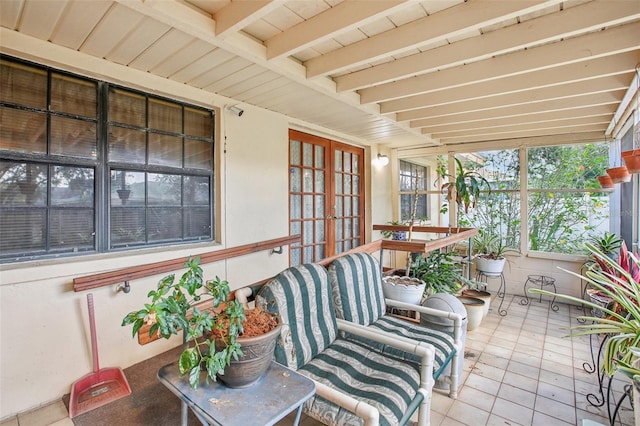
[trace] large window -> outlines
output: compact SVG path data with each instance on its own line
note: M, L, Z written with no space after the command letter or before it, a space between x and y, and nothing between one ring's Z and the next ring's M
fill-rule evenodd
M0 261L9 261L83 252L98 252L135 247L213 239L213 112L205 109L20 62L3 57L0 65Z
M400 194L400 217L403 222L410 219L415 205L416 212L415 217L416 220L428 220L427 194L428 180L427 166L416 164L402 160L400 162L399 184Z
M476 171L489 182L490 191L483 191L476 207L460 217L460 225L476 227L498 235L506 247L533 251L576 254L586 252L584 244L589 237L609 230L609 192L600 188L597 177L605 173L609 160L607 143L536 147L491 151L455 154L465 171ZM526 187L521 188L522 174L526 175ZM526 157L526 168L520 164Z

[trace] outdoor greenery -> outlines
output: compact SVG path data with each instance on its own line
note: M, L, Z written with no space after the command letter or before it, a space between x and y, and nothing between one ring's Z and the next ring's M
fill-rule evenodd
M579 190L600 188L596 177L604 174L608 164L608 143L538 147L528 149L527 179L528 241L530 250L566 253L586 253L585 243L589 235L598 232L598 227L607 217L608 194L596 192L583 192ZM477 153L483 160L482 164L476 161L460 161L465 170L474 171L482 175L490 182L491 191L482 193L474 209L460 218L460 225L492 230L500 234L506 247L518 248L520 244L521 207L520 190L520 159L518 149Z

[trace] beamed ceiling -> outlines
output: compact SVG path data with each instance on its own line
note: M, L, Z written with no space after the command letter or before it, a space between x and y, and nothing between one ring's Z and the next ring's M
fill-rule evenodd
M14 41L44 41L77 52L230 98L236 102L258 106L367 143L385 144L392 148L447 146L478 142L499 144L519 137L574 142L601 139L612 132L629 114L637 84L635 69L640 60L640 0L545 1L535 0L439 0L417 1L375 0L307 0L285 1L249 0L0 0L1 51L15 54Z

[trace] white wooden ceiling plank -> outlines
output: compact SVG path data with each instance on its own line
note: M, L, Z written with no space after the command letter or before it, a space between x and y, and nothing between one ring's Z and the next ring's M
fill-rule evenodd
M640 61L640 52L628 52L622 54L600 58L582 63L576 63L543 70L530 74L522 74L491 81L453 88L441 91L399 99L381 103L380 108L382 113L388 113L404 111L397 115L403 117L401 121L420 117L422 112L417 111L427 106L436 106L454 102L477 99L522 91L539 89L545 87L553 87L574 82L585 81L596 78L633 72L636 64Z
M278 74L263 69L260 73L237 83L225 89L226 96L236 99L244 100L247 94L252 92L256 88L280 78Z
M205 90L215 92L227 97L232 97L229 88L243 82L248 81L267 72L263 68L252 64L247 63L246 67L237 71L237 72L230 73L226 76L217 80L209 86L206 87Z
M281 30L272 24L268 22L263 19L253 23L244 28L242 31L257 40L266 40L281 32Z
M640 18L640 2L623 2L615 7L611 7L610 3L602 1L593 1L582 6L572 8L561 13L546 15L522 25L513 25L476 37L470 38L398 60L386 65L363 71L351 73L335 79L339 90L352 90L424 73L488 58L492 56L563 38L574 36L580 32L586 32Z
M219 78L219 76L210 71L228 62L236 59L236 56L229 52L223 49L218 48L207 53L207 59L211 64L211 68L204 73L189 80L188 84L193 85L196 87L204 88L208 86Z
M54 33L51 37L51 41L56 44L64 46L74 50L79 49L97 24L113 4L112 0L79 1L73 0L69 3Z
M300 16L290 9L286 7L282 7L277 9L266 15L263 19L266 23L267 22L272 25L276 28L281 32L305 20Z
M540 102L588 94L610 92L627 88L632 75L631 73L625 73L597 78L584 81L572 82L555 86L530 89L523 88L521 91L499 94L495 96L472 99L462 99L456 102L448 103L433 103L427 107L396 114L396 120L400 121L413 120L454 113L469 112L490 109L496 105L509 106ZM445 91L437 94L446 95Z
M540 70L617 54L640 49L640 22L635 22L588 34L518 52L503 55L477 62L415 77L360 90L362 103L379 102L451 87L462 86L478 82L504 78L513 75L531 73Z
M549 112L580 108L588 108L592 106L609 105L614 105L620 102L624 95L624 91L618 91L616 92L591 94L569 98L551 100L535 104L524 104L513 106L498 106L489 110L458 113L438 116L413 122L414 127L425 127L434 125L438 125L470 122L479 120L498 119L502 117L514 117L540 113L542 111Z
M186 0L186 2L204 11L208 14L212 16L219 10L228 5L232 0Z
M610 120L613 113L603 116L567 119L563 120L539 122L531 124L515 124L507 126L501 126L473 129L460 129L456 131L446 132L428 132L433 137L439 139L447 137L463 137L473 135L483 136L488 135L505 134L529 131L537 131L544 130L551 131L559 129L563 129L569 127L585 127L596 126L600 128L607 125ZM426 128L422 130L428 131Z
M391 12L404 2L404 0L381 0L373 2L367 2L347 0L333 7L315 15L269 39L264 42L267 47L267 58L272 59L289 55L296 51L324 41L332 37L336 33L347 31L368 23L373 20L378 20L381 15Z
M306 63L309 77L331 74L344 69L405 49L415 48L434 40L442 40L459 33L467 32L471 29L485 26L493 22L498 22L547 4L557 3L558 1L545 2L539 1L522 0L515 2L491 2L491 7L487 7L484 1L467 2L415 21L389 31L381 33L367 39L311 60Z
M80 48L81 52L101 58L105 57L118 43L137 27L144 18L144 16L125 7L117 3L115 6L111 8L98 23L92 32Z
M25 4L26 0L7 0L0 2L0 26L11 29L12 30L16 30L18 26L20 17Z
M441 143L448 145L451 144L470 143L486 141L499 141L503 139L524 138L528 138L544 136L572 135L577 139L580 133L584 133L590 135L594 132L601 135L602 140L604 140L604 131L602 125L593 125L591 126L581 126L558 128L550 130L545 129L539 130L532 130L517 132L512 132L481 135L477 134L463 137L444 137L439 139ZM500 148L500 145L495 146Z
M215 47L201 40L196 39L189 43L162 62L159 66L155 67L152 71L157 74L174 80L183 82L200 74L208 69L209 65L206 60L209 56L214 57Z
M191 56L192 60L182 68L169 76L170 79L184 83L191 81L204 74L209 74L212 70L212 58L216 58L217 54L215 51L218 50L213 46L209 45L208 50L205 54L199 57L195 56ZM247 65L247 61L240 59L244 66L240 66L236 70L241 68ZM235 58L230 61L236 60L238 58ZM215 66L214 70L218 70Z
M285 87L289 87L293 86L292 82L284 77L280 76L279 78L272 80L245 93L243 95L241 99L245 102L256 105L261 105L261 100L269 96L274 93L278 93L281 88Z
M19 30L24 33L42 40L49 40L55 28L67 5L67 1L48 1L44 2L35 0L27 0L23 7L20 19Z
M201 76L198 74L202 87L209 91L209 87L213 86L218 81L243 69L249 66L250 62L242 58L233 55L226 61L220 63L213 67L207 67L206 73ZM202 61L205 66L207 61Z
M118 63L127 65L170 30L169 26L146 17L136 29L125 37L110 53L105 56L108 60Z
M189 44L196 43L194 38L178 30L172 29L164 35L132 61L129 64L131 67L165 77L184 66L183 58L179 57L180 53L184 51Z
M416 2L410 2L404 7L397 11L392 11L388 16L389 21L393 23L397 27L401 26L418 19L424 18L427 14L426 10L420 3Z
M279 6L277 2L273 2L269 0L254 0L250 1L233 1L213 14L213 18L216 22L215 31L216 36L223 37L229 33L240 30L253 22L258 20Z
M443 124L427 126L422 126L421 129L433 133L442 133L463 130L473 130L495 128L499 127L502 128L514 125L539 125L546 122L572 120L585 118L602 117L607 117L609 121L613 113L612 104L605 105L591 106L588 108L579 108L556 111L542 111L537 113L519 117L516 124L512 117L504 117L453 124ZM411 123L411 127L421 127L416 124Z

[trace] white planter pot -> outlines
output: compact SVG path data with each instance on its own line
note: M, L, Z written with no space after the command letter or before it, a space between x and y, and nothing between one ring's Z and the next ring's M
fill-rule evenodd
M392 275L383 277L383 293L386 299L387 298L418 305L421 302L426 285L424 281L414 278L403 276Z
M502 257L497 259L490 259L480 256L475 257L476 265L476 270L483 272L488 275L500 275L502 272L507 258Z
M474 290L463 290L462 296L476 298L484 301L483 320L487 315L489 310L491 299L491 293L486 291Z
M467 313L467 331L472 331L476 329L480 324L483 318L485 302L481 299L470 297L460 296L458 298L464 306Z

